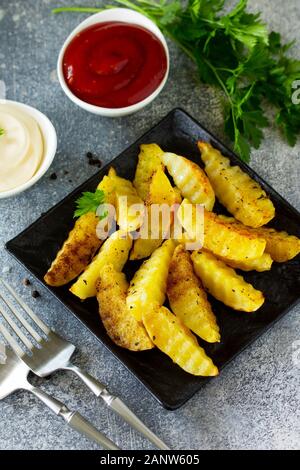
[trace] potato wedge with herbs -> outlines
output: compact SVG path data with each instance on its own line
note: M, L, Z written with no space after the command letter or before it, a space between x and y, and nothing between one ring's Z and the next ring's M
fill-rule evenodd
M143 313L143 322L148 334L153 342L158 348L172 359L172 361L188 373L198 376L214 376L218 375L218 368L214 365L212 360L207 356L203 348L200 347L195 337L190 331L182 322L182 321L173 314L165 307L158 307L153 311L145 309Z
M102 241L97 237L96 230L99 220L95 213L90 212L80 217L75 223L74 227L70 232L67 239L60 250L48 271L44 277L45 282L49 285L54 286L61 286L66 284L76 278L90 262L96 251L101 245Z
M198 165L184 157L171 153L163 153L160 158L163 164L166 166L169 173L172 177L176 185L179 189L184 198L188 198L192 203L199 204L203 204L207 210L212 210L215 202L215 197L213 189L210 182L205 173Z
M45 282L49 285L54 286L61 286L67 284L78 276L90 262L94 255L104 241L98 238L96 231L99 219L94 212L88 212L77 219L74 227L70 232L67 238L48 271L44 277ZM114 186L113 181L107 176L104 177L96 189L103 191L105 196L105 203L114 204Z
M107 264L112 264L117 271L122 271L123 268L127 260L132 244L132 240L129 234L124 231L120 230L115 232L105 241L98 254L96 255L91 263L71 287L70 290L76 296L83 300L87 298L96 296L96 285L99 275L100 270Z
M164 217L157 214L157 218L151 211L151 207L155 204L160 205L166 205L166 209L173 206L178 200L178 195L172 186L168 178L161 167L153 174L149 188L149 192L145 202L147 212L145 216L146 220L140 230L141 238L136 239L134 242L130 257L131 260L143 259L150 256L156 248L157 248L163 243L164 236L168 231L172 222L172 216L171 212Z
M265 253L270 255L273 261L282 263L288 261L292 259L300 253L300 239L293 235L291 235L284 231L278 231L273 228L265 227L255 228L248 228L247 226L247 230L259 237L263 237L266 241ZM219 216L225 222L239 229L244 226L233 217Z
M104 176L102 180L99 184L97 188L98 190L102 190L104 192L105 198L105 203L108 204L115 205L115 184L113 179L108 176Z
M133 184L140 198L145 201L148 195L151 182L153 174L159 169L164 170L164 166L160 159L160 155L164 153L161 148L157 144L151 143L153 144L142 144L140 147L140 151L134 179Z
M121 230L128 231L126 232L134 231L141 227L143 221L145 208L142 199L138 195L132 183L126 179L118 176L112 167L109 171L109 176L112 180L115 186L115 196L116 212L117 222Z
M180 190L175 186L174 185L173 189L175 193L176 198L175 201L176 204L180 204L182 202L182 198Z
M200 337L206 341L212 343L220 341L220 334L216 319L199 278L195 275L189 253L184 249L183 245L178 245L175 250L169 268L169 272L167 284L167 294L171 308L175 315L181 319L184 324Z
M300 253L300 239L295 236L291 235L284 231L277 231L272 228L262 227L254 231L259 236L265 237L266 242L266 247L265 251L269 254L274 261L282 263L288 261L292 259Z
M233 268L245 271L254 271L261 272L268 271L270 270L272 266L273 260L269 254L267 253L263 253L261 257L253 259L249 259L242 261L236 261L224 258L220 258L224 263Z
M130 254L130 260L140 260L146 258L148 258L156 249L160 247L163 241L163 237L162 239L161 237L156 239L146 238L148 239L139 238L134 241L132 250ZM150 232L149 234L149 238L151 236Z
M213 296L228 306L236 310L248 312L253 312L259 309L264 302L264 297L262 292L256 289L248 283L230 267L207 251L194 251L191 256L195 271L201 280L206 290Z
M268 223L275 215L275 210L274 205L260 185L254 180L238 166L231 166L229 159L225 157L208 143L199 141L198 146L201 153L201 158L205 165L205 170L209 178L215 193L220 202L224 205L231 214L245 225L252 227L259 227Z
M170 206L174 205L178 199L178 193L174 189L171 184L168 178L164 172L162 168L160 168L154 172L149 186L149 191L146 198L145 202L148 207L154 204L166 204Z
M147 333L142 323L137 321L130 312L126 303L126 299L128 284L125 274L116 270L112 264L106 264L100 270L99 278L96 284L97 298L99 305L99 312L104 326L109 336L118 346L134 351L140 351L152 349L154 346Z
M157 304L162 305L165 300L169 265L176 245L172 239L165 241L162 246L156 249L148 260L146 260L136 272L132 279L128 290L127 301L127 305L131 312L139 322L142 318L142 314L145 309L152 309L153 304Z
M203 220L204 226L202 227L203 233L203 247L218 256L236 261L242 261L259 258L263 255L266 245L266 241L260 236L252 232L245 227L241 226L236 226L227 223L215 213L204 210L204 215ZM183 227L186 231L191 240L198 241L201 228L197 219L197 210L196 206L191 205L189 201L185 199L180 206L177 213L177 217ZM186 210L185 206L189 206Z

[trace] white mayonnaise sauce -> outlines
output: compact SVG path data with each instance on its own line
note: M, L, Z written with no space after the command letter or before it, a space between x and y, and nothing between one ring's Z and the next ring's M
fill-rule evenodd
M7 191L18 187L30 180L37 171L43 158L44 150L43 139L41 131L38 124L34 118L21 109L11 104L0 104L0 129L4 130L0 138L0 192Z

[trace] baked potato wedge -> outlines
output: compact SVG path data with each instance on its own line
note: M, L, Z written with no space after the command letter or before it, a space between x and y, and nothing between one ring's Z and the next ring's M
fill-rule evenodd
M265 239L249 230L241 225L237 226L226 222L215 213L204 210L204 220L203 233L204 237L199 241L203 242L203 247L218 256L235 261L242 261L259 258L263 255L266 245ZM186 209L184 206L188 205L191 206L188 200L184 199L177 211L177 217L183 227L186 231L191 240L198 240L201 227L199 225L197 218L197 207L193 206Z
M48 271L44 277L45 282L49 285L54 286L61 286L67 284L78 276L90 262L94 255L104 241L98 238L96 231L99 219L94 212L90 212L83 215L76 220L74 228L70 232L67 239L64 243L62 247L58 252ZM107 176L105 176L96 188L105 192L105 203L114 204L114 182Z
M126 300L128 285L125 274L116 270L112 264L106 264L100 269L99 278L96 284L97 298L99 305L99 312L104 326L109 336L118 346L134 351L140 351L152 349L154 346L147 333L142 323L137 321L130 312L127 307Z
M300 253L300 239L293 235L291 235L284 231L278 231L273 228L265 227L256 228L256 229L246 227L249 231L259 237L263 237L266 241L265 253L270 255L273 261L282 263L288 261L292 259ZM243 225L232 217L220 216L225 223L231 224L239 229Z
M163 152L161 148L157 144L151 143L153 144L142 144L140 147L140 151L134 179L133 184L140 198L145 201L147 197L149 192L149 188L154 172L160 169L164 170L164 166L160 160L160 156Z
M178 195L172 186L168 178L161 167L153 173L149 188L149 192L145 202L147 212L144 221L144 223L140 230L141 239L139 238L134 241L133 248L130 255L130 259L133 260L142 259L150 256L156 248L158 248L162 243L165 235L169 230L172 219L171 217L158 217L156 221L151 215L151 208L153 204L164 205L171 207L178 201Z
M163 153L160 157L163 164L166 166L169 173L172 177L176 185L184 198L188 198L193 204L203 204L207 210L212 210L215 202L215 197L213 189L208 178L203 170L198 165L184 157L171 153Z
M203 348L200 347L195 337L179 318L174 315L165 307L158 307L153 311L145 309L143 312L143 322L148 334L153 342L158 348L172 359L172 361L188 373L198 376L214 376L218 375L218 370L211 360L206 354Z
M198 146L201 153L201 158L205 165L205 169L216 195L219 200L236 219L240 221L245 225L252 227L259 227L268 223L275 215L275 210L274 205L260 185L254 180L238 166L231 166L229 159L225 157L208 143L199 141Z
M269 254L267 253L263 253L261 257L253 259L249 259L242 261L236 261L224 258L218 258L220 259L226 264L231 267L235 269L238 269L244 271L254 271L261 272L268 271L270 270L272 266L273 260Z
M105 196L105 203L108 204L115 205L115 184L113 179L109 176L105 175L102 180L99 184L97 188L98 190L102 190L104 192Z
M182 202L182 198L180 190L175 186L174 185L173 189L175 193L176 198L175 201L176 204L180 204Z
M178 194L172 186L167 176L162 168L158 168L153 174L149 187L149 191L147 196L145 202L148 207L154 204L168 204L166 205L171 206L178 201Z
M175 250L170 264L167 285L167 294L171 308L174 314L181 319L184 324L197 335L206 341L212 343L220 341L220 335L218 325L205 291L198 277L195 275L189 253L184 249L183 245L178 245Z
M96 296L96 285L99 275L100 270L107 264L112 264L117 271L122 271L123 268L128 258L129 252L132 246L132 240L129 234L124 231L120 230L113 233L103 244L99 252L94 258L90 264L71 287L70 291L82 300Z
M139 238L134 241L132 250L131 251L130 256L130 260L140 260L146 258L148 258L156 249L160 247L163 241L163 237L161 237L156 239L146 238L148 239L143 238ZM149 234L150 238L151 234Z
M118 176L112 167L109 172L109 175L113 182L115 187L115 196L116 212L117 222L120 229L128 232L136 230L142 226L145 208L142 199L138 195L132 183L126 179Z
M264 238L241 224L235 226L228 224L215 213L204 211L204 247L217 255L219 255L234 261L246 261L259 258L263 255L266 245L266 241Z
M262 227L258 229L254 229L256 234L263 237L266 241L266 246L265 250L271 257L274 261L282 263L288 261L292 259L300 253L300 239L295 236L291 235L284 231L277 231L272 228Z
M175 248L175 244L173 240L170 239L165 241L162 245L153 252L150 258L146 260L136 272L132 279L128 290L127 301L127 305L131 312L139 322L142 318L142 314L145 309L152 309L154 304L163 305L165 300L169 265Z
M230 267L209 252L199 250L193 252L191 256L195 271L197 275L201 280L206 290L213 296L228 306L236 310L248 312L253 312L259 309L264 302L264 297L262 292L255 289L252 285L248 283Z
M61 286L66 284L76 278L90 262L95 253L103 242L97 237L96 230L99 220L95 213L90 212L83 215L78 219L76 220L74 228L70 232L67 239L64 243L62 247L58 252L48 271L44 277L45 282L51 286Z

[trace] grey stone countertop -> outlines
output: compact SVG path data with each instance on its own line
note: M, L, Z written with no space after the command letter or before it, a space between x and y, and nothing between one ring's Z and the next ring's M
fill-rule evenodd
M26 301L55 328L78 346L76 362L107 383L112 391L119 394L142 419L151 428L174 449L299 449L300 436L299 415L299 354L300 308L295 308L242 354L214 380L182 408L174 412L164 410L118 361L71 315L48 293L40 287L41 297L33 300L29 288L22 285L22 279L28 275L9 255L4 249L5 242L17 234L94 173L96 169L86 163L86 151L93 151L104 163L109 161L176 106L181 106L224 141L220 96L213 90L203 85L195 85L193 65L170 43L171 73L167 84L160 96L147 108L132 116L112 120L95 116L82 110L69 101L58 84L55 69L59 50L67 35L86 15L76 14L51 15L51 7L74 4L92 4L100 2L73 0L0 0L0 79L6 83L7 98L20 101L36 107L47 114L55 125L58 136L58 151L51 169L33 188L14 198L0 201L0 274L10 281ZM0 403L0 449L92 449L96 447L71 430L28 393L19 392ZM65 373L57 373L43 385L46 390L82 412L123 449L148 449L152 446L124 424L95 398L75 376ZM275 129L268 129L261 149L252 152L251 166L296 208L300 210L300 144L293 148L287 147ZM296 0L248 0L252 9L261 11L270 28L281 32L286 40L297 39L298 43L293 49L293 54L300 57L300 2ZM52 172L57 172L57 180L49 179ZM30 277L32 285L36 287L36 281Z

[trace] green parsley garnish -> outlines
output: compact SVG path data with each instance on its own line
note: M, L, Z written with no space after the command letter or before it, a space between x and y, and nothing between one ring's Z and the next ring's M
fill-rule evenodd
M95 212L95 214L100 206L105 203L105 193L101 190L97 190L94 192L83 192L81 197L75 202L77 207L74 213L74 217L79 217L89 212ZM99 219L101 220L107 217L108 213L106 210L103 214L99 215Z
M4 129L2 128L0 128L0 136L4 135L5 133Z
M247 11L247 0L239 0L238 4L230 11L223 11L227 0L189 0L185 3L178 0L115 0L116 3L140 12L155 22L165 35L169 36L195 63L201 81L221 89L224 99L225 131L232 141L235 150L243 160L249 161L251 147L258 148L263 138L263 129L270 125L264 111L266 102L272 106L275 116L274 121L290 145L295 145L300 129L300 106L292 103L293 82L300 78L300 61L288 57L286 53L294 43L282 44L280 33L273 32L269 34L265 25L260 18L260 13L252 14ZM88 7L55 8L54 12L69 11L92 12ZM103 9L92 8L94 13Z

